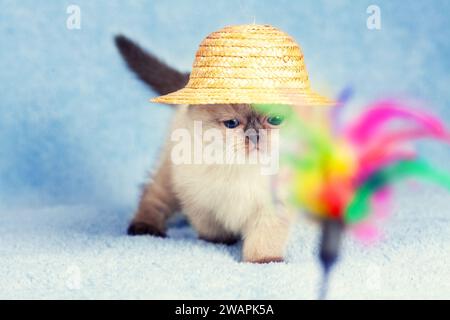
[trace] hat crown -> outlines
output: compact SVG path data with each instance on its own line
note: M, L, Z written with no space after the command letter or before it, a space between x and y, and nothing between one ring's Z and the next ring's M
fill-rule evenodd
M288 35L282 31L270 25L254 25L245 25L229 26L212 33L205 38L200 45L196 55L189 81L185 87L195 89L206 88L213 89L222 88L249 89L253 88L268 89L299 89L304 90L310 87L308 74L304 62L303 54L299 45Z
M152 99L153 102L172 104L279 104L291 105L326 106L333 105L335 102L317 93L311 89L302 51L299 45L288 35L280 30L269 25L254 25L245 25L229 26L212 33L203 40L198 49L188 83L185 87L174 92Z

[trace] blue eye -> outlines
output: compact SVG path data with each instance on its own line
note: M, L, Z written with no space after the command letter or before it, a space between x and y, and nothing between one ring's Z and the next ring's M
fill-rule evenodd
M232 129L236 128L240 124L238 120L236 119L229 119L231 120L227 120L223 122L226 127Z
M276 116L270 116L267 120L267 121L270 125L277 126L281 124L284 120L284 117L279 115L274 115Z

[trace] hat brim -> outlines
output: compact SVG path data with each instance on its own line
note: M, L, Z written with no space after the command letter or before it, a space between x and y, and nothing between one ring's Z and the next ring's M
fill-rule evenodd
M286 89L222 89L200 88L187 88L187 87L171 93L151 99L150 101L159 103L170 104L194 104L198 105L205 104L277 104L292 105L315 106L328 106L337 105L336 101L334 101L316 93L312 90Z

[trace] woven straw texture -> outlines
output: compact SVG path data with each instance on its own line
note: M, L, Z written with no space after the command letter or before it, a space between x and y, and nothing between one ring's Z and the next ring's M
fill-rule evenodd
M298 44L288 35L280 30L268 25L240 25L238 26L229 26L211 34L201 43L196 55L189 81L185 88L151 100L155 102L173 104L222 104L226 103L267 104L331 105L335 103L311 90L307 71L305 67L303 54Z

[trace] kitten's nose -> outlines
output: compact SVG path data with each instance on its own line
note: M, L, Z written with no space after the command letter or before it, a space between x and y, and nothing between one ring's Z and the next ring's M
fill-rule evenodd
M246 139L247 139L252 142L255 146L257 146L259 141L259 134L256 132L252 132L254 133L250 133L246 134Z

